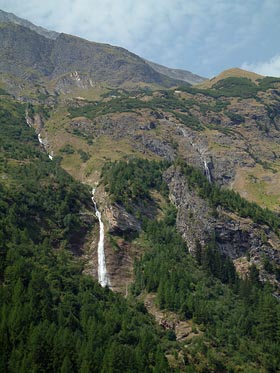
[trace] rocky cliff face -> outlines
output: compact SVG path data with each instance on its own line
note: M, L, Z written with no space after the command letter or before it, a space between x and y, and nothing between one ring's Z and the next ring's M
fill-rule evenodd
M213 210L205 200L200 197L195 191L190 189L184 176L177 170L172 166L165 174L165 179L168 184L170 191L170 199L178 209L177 220L177 228L186 242L190 252L195 254L198 244L203 248L214 238L218 248L224 255L234 259L245 257L248 259L248 265L254 263L260 268L262 277L267 279L270 275L266 273L263 264L266 259L271 263L278 265L280 264L280 242L279 237L266 226L254 223L249 218L245 219L221 208L216 211ZM274 282L275 277L271 276Z
M131 144L133 148L144 156L174 160L178 155L188 163L203 170L207 167L212 181L236 190L244 197L261 205L277 211L279 207L279 201L280 195L277 186L280 181L280 158L279 154L280 138L280 131L279 88L259 93L255 98L238 99L234 97L224 97L216 99L206 94L198 93L174 92L171 98L181 110L168 109L168 100L164 99L157 92L150 96L140 95L132 100L130 105L135 104L140 108L122 111L122 100L114 97L102 105L108 104L107 114L98 113L92 116L72 118L69 124L69 130L74 131L78 130L94 138L97 143L101 137L109 138L117 143L124 139ZM118 101L119 109L110 114L110 106ZM195 128L189 120L195 122L199 129ZM152 109L148 109L147 105L156 107ZM82 107L79 113L83 113Z
M3 74L8 74L34 83L39 81L41 77L49 75L53 70L53 64L50 60L51 51L54 41L46 38L25 27L11 23L5 23L0 26L1 37L0 40L0 72Z
M78 99L68 101L68 115L64 123L68 139L74 149L79 138L79 147L83 146L88 149L89 159L85 165L84 179L91 176L90 170L96 168L100 170L106 160L127 159L137 157L158 160L165 159L172 162L178 157L204 172L210 182L238 191L242 196L274 211L279 211L279 198L280 166L279 149L280 141L279 122L280 118L279 105L279 82L273 88L261 90L250 97L223 96L216 98L201 90L188 91L180 90L161 90L147 94L142 92L131 95L117 92L94 102ZM178 229L186 241L190 251L194 253L198 243L204 248L213 236L221 252L235 260L237 267L244 264L246 268L253 263L257 264L261 271L262 278L276 280L265 271L263 264L267 258L271 263L279 264L279 241L275 234L266 227L223 210L213 211L211 207L193 191L189 189L182 175L175 169L170 169L165 176L170 189L170 198L178 209L177 224ZM115 237L118 243L118 249L109 257L122 256L122 251L132 247L125 237L128 232L139 232L139 225L133 216L124 211L121 206L107 206L106 210L107 231ZM126 271L124 264L123 268L115 278L121 281L121 273ZM116 274L116 258L110 262ZM122 263L132 263L133 259L128 255L129 260ZM55 152L59 154L60 148L56 148ZM92 149L87 143L92 142ZM111 247L108 240L107 245Z
M122 236L128 235L132 233L139 233L141 229L141 225L139 221L131 214L126 211L123 206L118 204L114 204L109 206L104 210L104 214L105 218L108 223L109 227L108 231L110 234Z

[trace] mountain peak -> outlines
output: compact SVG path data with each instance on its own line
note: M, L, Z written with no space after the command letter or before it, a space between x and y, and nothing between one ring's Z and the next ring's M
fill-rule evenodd
M13 14L0 10L0 23L7 23L19 25L27 28L48 39L57 40L59 45L63 40L69 43L74 43L79 50L82 56L86 55L87 59L88 50L95 48L95 53L109 53L112 58L115 53L119 54L117 58L122 60L122 63L126 62L133 63L137 60L137 65L141 64L145 71L143 74L144 82L147 80L156 83L163 84L165 86L175 85L179 83L195 84L203 82L206 79L188 71L177 69L172 69L146 60L120 47L112 46L106 43L98 43L75 36L48 30L42 27L37 26L32 23ZM81 46L83 43L85 50L81 51L82 47ZM71 51L75 54L74 47ZM91 66L86 69L87 70L91 70ZM96 56L92 56L94 61L95 57ZM80 57L78 61L82 61ZM119 65L120 61L116 64ZM79 69L76 66L75 69ZM146 76L148 73L149 77Z
M200 84L199 85L200 88L210 88L214 86L215 84L221 80L226 79L231 77L244 78L250 79L250 80L254 82L258 80L263 78L263 76L237 67L235 67L222 71L219 75L208 80Z
M0 9L0 23L12 23L20 25L28 28L45 37L51 39L56 39L59 35L60 34L54 31L50 31L42 27L34 25L34 24L13 14L13 13L6 12Z

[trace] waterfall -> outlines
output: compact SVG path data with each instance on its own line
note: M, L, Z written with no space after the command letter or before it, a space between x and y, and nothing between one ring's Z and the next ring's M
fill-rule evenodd
M47 153L50 160L53 160L53 151L50 152L52 153L48 153L47 148L48 142L43 140L40 133L37 134L37 135L39 143L43 146L44 149ZM26 122L29 127L34 128L34 122L28 115L28 111L26 110L25 118Z
M201 145L198 144L193 141L192 140L191 135L188 135L187 131L183 128L181 127L179 127L184 138L189 137L189 141L191 146L198 152L200 159L203 162L204 166L205 174L209 183L213 182L212 181L212 178L210 170L208 166L208 163L205 157L205 152L206 154L207 149L205 146Z
M50 152L52 153L48 153L47 148L47 142L43 140L39 132L38 137L39 143L41 144L47 153L50 160L53 160L53 151Z
M42 139L40 134L38 134L38 137L39 143L43 145L44 146L45 145Z
M204 167L206 176L209 182L210 184L212 180L211 179L211 175L208 165L207 161L204 159L203 161L204 163Z
M94 205L96 217L97 217L99 221L99 225L100 229L99 232L98 253L98 280L100 284L102 287L109 286L110 286L110 283L106 268L105 256L104 247L104 224L103 224L100 211L98 210L96 202L94 198L95 188L93 188L92 193L92 201Z

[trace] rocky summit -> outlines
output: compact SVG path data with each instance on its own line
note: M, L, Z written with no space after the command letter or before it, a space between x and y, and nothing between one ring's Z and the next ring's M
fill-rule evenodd
M0 371L146 372L254 372L279 371L280 293L280 78L266 77L236 68L230 69L209 80L186 71L171 69L148 61L122 48L88 41L74 36L45 30L11 14L0 11L0 87L1 107L0 188L3 198L0 205L1 268L0 283L3 302L1 332Z

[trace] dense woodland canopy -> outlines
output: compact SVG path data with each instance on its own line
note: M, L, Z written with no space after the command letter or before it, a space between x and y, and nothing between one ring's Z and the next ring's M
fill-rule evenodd
M0 116L1 120L0 134L1 150L0 253L1 257L0 278L0 372L158 372L169 371L161 346L161 340L164 336L156 329L154 322L138 301L129 302L107 289L103 289L91 278L82 274L82 265L73 255L71 251L77 242L77 235L83 236L89 227L83 222L78 212L91 209L90 190L75 181L61 169L56 159L52 162L40 151L37 139L32 130L26 125L24 117L24 107L8 99L1 102Z
M0 254L1 258L0 277L0 372L146 372L193 371L210 372L237 371L256 372L263 371L274 372L280 370L280 305L269 286L259 282L257 267L252 266L248 278L242 280L237 276L233 263L218 252L214 238L203 252L198 243L196 259L189 254L185 243L176 230L176 210L168 201L168 189L161 175L171 165L165 162L152 162L138 159L107 164L103 170L103 182L113 201L121 204L141 220L143 231L140 237L145 253L135 264L135 280L128 300L101 287L91 278L82 273L82 264L73 253L90 227L82 218L81 211L93 215L89 188L77 182L61 169L58 158L51 162L41 150L32 129L25 124L24 106L7 97L1 99L0 156L1 175L0 186ZM279 220L274 214L242 199L239 195L224 191L210 184L201 173L179 161L175 164L186 177L186 182L215 208L219 205L261 223L265 223L278 233ZM191 322L196 336L182 346L176 339L174 332L159 330L138 298L147 292L156 293L156 301L159 308L176 312L180 318ZM165 356L167 352L180 362L177 368L169 368ZM165 201L164 209L153 200L152 190L157 190ZM161 220L155 221L157 209L162 209ZM153 206L151 214L145 212L149 206Z
M185 358L198 371L235 371L258 372L262 369L273 372L280 369L280 303L272 294L272 288L260 282L257 268L253 265L247 278L242 280L238 276L231 260L221 255L215 244L215 236L203 252L198 242L195 259L189 254L185 244L175 227L176 217L176 209L169 205L164 211L164 218L158 221L143 218L143 240L146 244L147 249L145 253L135 264L136 279L132 291L136 296L144 292L156 292L159 308L177 312L183 320L192 320L201 332L188 347ZM106 166L104 180L109 184L108 189L118 201L126 206L139 204L132 191L138 186L142 192L142 198L151 199L150 188L165 190L163 178L157 173L167 167L167 163L160 165L141 160L133 160L129 162L120 162ZM214 208L220 205L243 216L250 217L257 222L266 223L278 232L279 218L273 213L243 199L236 193L221 189L209 183L204 175L198 171L179 160L176 165L186 177L186 182L204 198L210 202ZM151 185L152 174L156 176L155 183ZM124 173L130 177L123 177Z

